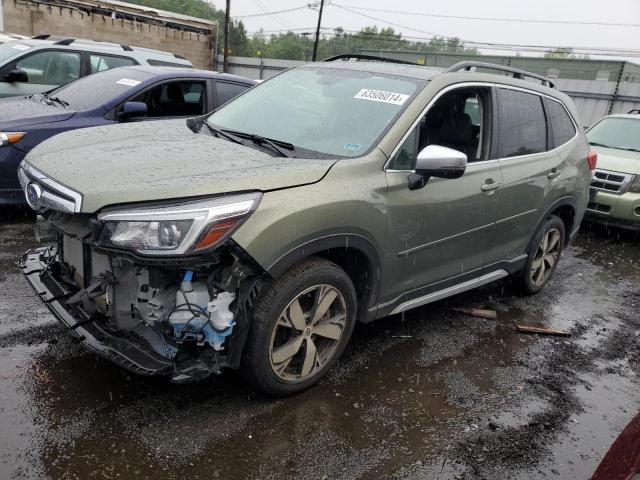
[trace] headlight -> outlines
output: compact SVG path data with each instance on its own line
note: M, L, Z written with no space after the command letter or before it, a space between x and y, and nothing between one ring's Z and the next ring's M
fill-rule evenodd
M195 253L218 245L243 223L257 207L262 196L259 192L190 202L182 204L162 207L145 207L100 214L97 219L103 224L97 244L103 246L131 249L146 255L179 255Z
M26 136L26 132L0 132L0 147L9 146L7 145L13 144L19 141Z
M640 193L640 174L636 175L634 179L629 188L629 191L635 193Z

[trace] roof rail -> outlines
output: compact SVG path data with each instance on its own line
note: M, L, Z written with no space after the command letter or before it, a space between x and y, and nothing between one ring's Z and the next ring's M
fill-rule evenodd
M75 40L75 38L66 38L55 42L54 45L67 46L74 42Z
M640 114L640 109L632 109L628 111L627 114Z
M555 89L555 84L546 77L523 70L506 66L483 62L469 61L462 61L453 65L446 70L448 72L457 72L462 70L469 71L473 68L480 68L505 72L512 73L514 78L521 79L528 77L539 80L542 84Z
M124 51L133 51L133 47L132 49L129 45L123 44L120 45Z
M417 64L407 61L389 58L360 54L341 54L335 56L324 59L323 62L331 62L339 60L347 60L351 59L362 60L378 61L382 62L400 64L413 65Z
M32 39L39 40L45 40L47 39L52 35L48 34L40 34L42 35L37 35L32 37Z

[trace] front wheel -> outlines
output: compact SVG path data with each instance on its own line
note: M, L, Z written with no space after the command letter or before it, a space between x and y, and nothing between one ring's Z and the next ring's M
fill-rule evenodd
M286 395L299 392L313 385L332 367L344 350L354 328L357 303L355 289L348 275L338 266L324 259L315 258L304 261L295 266L269 287L255 308L254 317L243 356L242 368L244 375L251 384L259 390L272 395Z
M529 249L527 261L520 277L520 283L525 293L530 294L534 294L541 290L547 284L556 268L561 255L565 240L565 227L563 222L558 216L551 216L537 231Z

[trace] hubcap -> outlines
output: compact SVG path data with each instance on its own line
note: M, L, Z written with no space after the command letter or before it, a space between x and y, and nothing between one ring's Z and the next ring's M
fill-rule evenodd
M291 301L280 315L271 336L269 355L272 369L277 376L288 382L299 382L310 378L332 358L343 334L346 322L346 303L341 293L332 286L324 284L308 288Z
M544 234L535 254L531 267L530 276L532 283L536 286L541 286L547 281L558 259L561 248L561 236L560 231L556 228L552 228Z

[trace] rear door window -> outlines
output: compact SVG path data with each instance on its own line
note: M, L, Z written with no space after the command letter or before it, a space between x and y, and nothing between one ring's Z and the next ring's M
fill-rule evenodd
M572 139L576 135L576 130L573 122L564 106L558 102L551 100L547 100L545 105L547 110L547 113L552 129L553 146L556 147L560 146Z
M547 150L547 126L541 97L535 94L502 88L497 88L499 128L498 133L500 157L504 158L539 153Z
M136 65L136 62L132 59L125 57L95 54L93 52L90 56L90 72L91 74L110 69L120 67Z
M246 85L226 82L216 81L215 84L217 103L216 107L221 106L238 95L244 92L250 87Z

